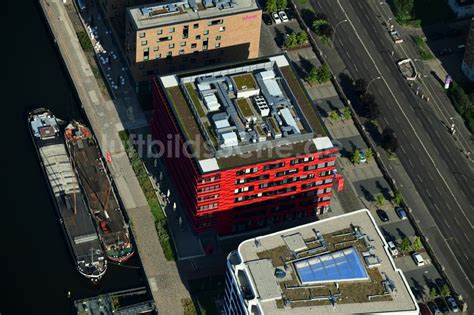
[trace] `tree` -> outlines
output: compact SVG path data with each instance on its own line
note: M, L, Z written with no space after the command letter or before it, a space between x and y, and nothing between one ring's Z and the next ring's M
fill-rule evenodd
M365 156L367 161L368 161L373 158L373 156L374 154L372 149L370 148L368 148L365 152Z
M344 107L343 114L344 120L350 120L352 118L352 114L351 109L349 106L345 106L347 107Z
M276 4L278 11L285 10L287 8L288 4L287 0L276 0Z
M408 252L412 250L412 245L410 240L408 237L404 237L401 242L399 247L402 252Z
M353 154L351 160L353 164L360 164L361 158L360 151L357 149L356 149Z
M318 68L317 69L317 75L316 73L317 80L319 83L323 83L329 81L331 77L331 72L327 63L324 64Z
M383 145L384 149L390 152L395 153L399 146L399 142L397 137L396 136L394 131L390 128L385 128L382 134L383 140Z
M333 29L332 26L327 23L324 23L319 26L317 34L322 37L328 38L328 39L332 37L333 33Z
M274 12L278 10L277 4L277 0L267 0L265 6L265 10L268 12Z
M309 72L306 78L306 80L309 84L313 84L317 82L317 68L313 66Z
M404 21L409 20L413 17L412 16L414 5L414 0L393 0L392 2L392 6L394 10L395 15L399 20Z
M367 82L365 79L361 78L359 79L357 79L354 83L354 90L357 94L362 95L363 95L366 93L367 87Z
M430 292L429 290L430 297L432 300L436 298L438 295L437 291L435 287L431 287Z
M441 289L441 296L446 297L450 296L451 294L449 287L447 284L444 284L442 288Z
M378 207L382 207L384 204L385 203L385 199L383 195L381 194L377 194L375 197L375 202Z
M400 205L402 202L402 197L400 191L396 190L394 193L394 195L393 202L395 206L400 206Z
M295 48L298 44L297 34L293 32L291 34L287 36L284 43L284 47L289 48Z
M329 117L332 121L336 121L339 120L339 113L338 115L337 111L332 111L331 113L330 111Z
M327 22L328 18L326 14L322 13L318 13L315 18L316 20L325 21Z
M454 81L448 91L448 95L450 98L457 111L462 115L468 110L468 108L472 107L472 103L469 97L462 88L461 86L460 86L455 82Z
M360 99L362 107L362 115L370 120L374 120L380 115L380 111L378 103L376 103L375 98L372 94L368 93L363 93Z
M422 239L418 236L415 236L413 240L412 245L413 249L416 251L420 250L423 246L421 240Z
M304 45L308 40L308 35L306 31L302 31L297 34L297 44L301 46L302 45Z

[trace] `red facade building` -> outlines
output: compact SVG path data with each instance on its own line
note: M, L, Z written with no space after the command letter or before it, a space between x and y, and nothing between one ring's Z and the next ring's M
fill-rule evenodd
M311 220L327 210L334 185L336 152L308 98L284 55L276 56L204 71L159 77L153 83L154 114L151 125L154 135L160 142L164 161L186 209L195 231L200 232L213 229L221 236L269 226L296 223Z

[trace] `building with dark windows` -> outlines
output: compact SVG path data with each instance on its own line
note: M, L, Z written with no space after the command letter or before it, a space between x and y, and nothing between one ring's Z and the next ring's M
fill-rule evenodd
M140 82L148 80L156 76L198 67L225 62L243 60L258 57L261 23L261 10L255 0L171 0L143 6L128 8L126 13L125 34L125 53L132 71L135 81Z
M419 315L419 308L417 302L403 273L395 264L389 252L388 245L378 228L373 217L367 209L363 209L345 214L244 241L228 257L224 301L224 314L235 315L291 314L295 315L318 314L362 314Z
M474 81L474 18L472 18L470 23L467 41L465 47L465 51L462 63L462 70L466 76L470 81Z
M212 229L223 235L251 230L314 219L316 215L327 211L334 186L341 178L336 174L335 163L337 150L333 145L304 90L300 84L285 55L279 55L214 68L159 77L153 83L154 114L151 123L154 135L163 144L154 150L161 150L169 172L177 187L185 205L194 229L199 232Z

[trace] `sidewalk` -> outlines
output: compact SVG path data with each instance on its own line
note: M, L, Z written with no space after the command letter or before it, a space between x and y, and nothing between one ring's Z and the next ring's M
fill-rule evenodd
M152 215L149 207L129 162L118 135L118 131L123 130L124 125L133 124L135 120L128 120L118 115L115 103L110 100L105 100L99 88L77 38L70 20L60 0L41 0L40 3L53 35L81 101L83 107L99 142L104 156L110 152L113 161L109 166L119 193L131 222L131 227L154 300L160 313L165 314L177 314L181 299L191 297L182 282L175 263L166 261L157 236Z

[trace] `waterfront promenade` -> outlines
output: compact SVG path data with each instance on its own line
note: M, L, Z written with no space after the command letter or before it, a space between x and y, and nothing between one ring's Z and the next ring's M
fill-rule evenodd
M39 0L56 44L71 78L85 112L94 131L104 156L110 155L112 159L109 167L126 211L130 219L132 231L136 241L137 247L154 300L160 314L178 314L183 313L180 300L184 298L190 298L189 292L183 284L175 263L167 261L164 256L156 232L152 214L125 152L118 134L126 126L136 124L136 121L125 121L119 116L117 107L124 103L121 99L112 100L103 96L78 40L71 22L61 0ZM143 117L130 118L143 120Z

